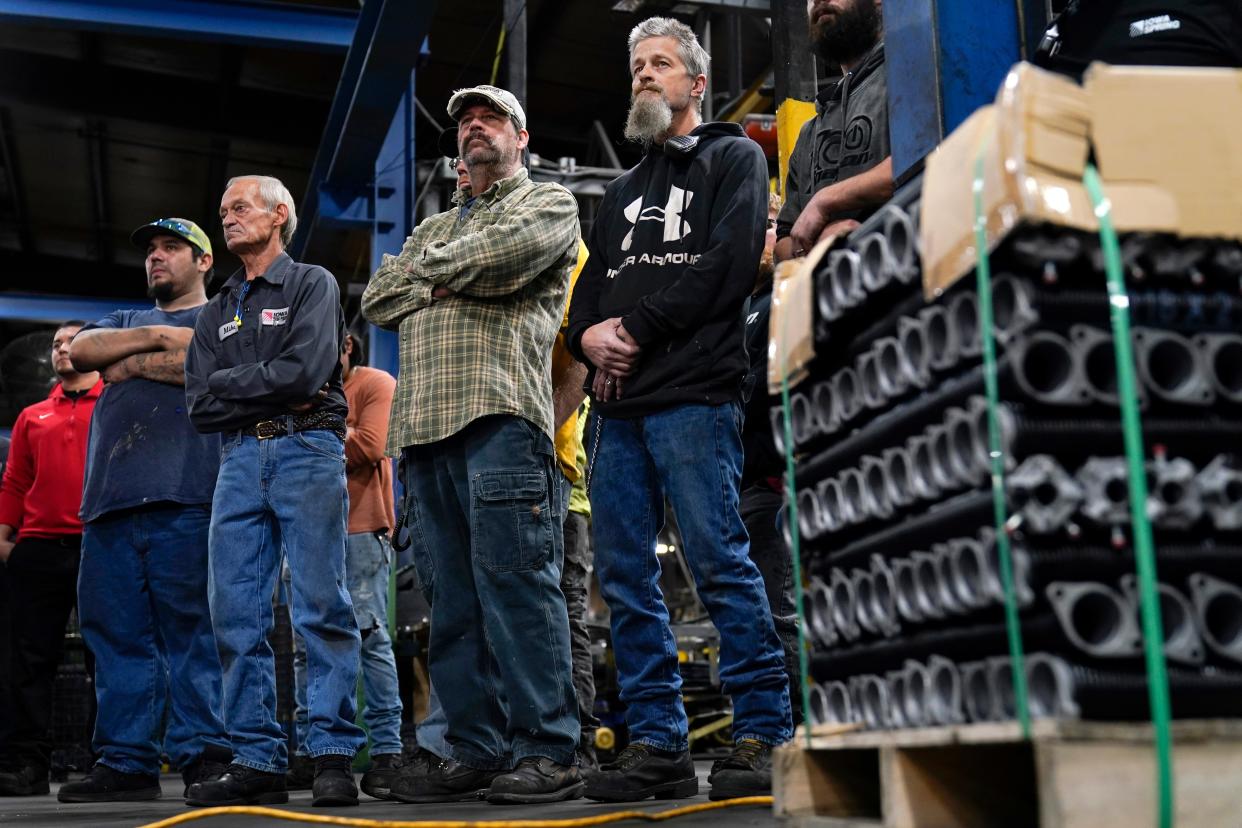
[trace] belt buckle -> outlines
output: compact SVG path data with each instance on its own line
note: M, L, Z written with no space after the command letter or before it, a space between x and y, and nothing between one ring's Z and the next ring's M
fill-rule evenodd
M255 424L255 433L258 440L265 440L279 435L280 432L279 423L272 420L264 420Z

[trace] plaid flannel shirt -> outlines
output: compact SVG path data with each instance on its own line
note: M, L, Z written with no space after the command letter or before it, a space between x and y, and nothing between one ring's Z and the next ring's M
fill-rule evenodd
M476 419L491 414L514 414L528 419L553 437L550 353L564 313L570 274L577 256L579 228L575 198L559 184L531 182L525 168L514 175L495 183L477 198L463 217L458 207L422 221L397 256L386 255L363 294L362 307L366 319L383 328L399 331L400 371L389 424L387 452L393 456L403 447L430 443L450 437ZM431 297L435 287L446 287L456 294L443 300Z

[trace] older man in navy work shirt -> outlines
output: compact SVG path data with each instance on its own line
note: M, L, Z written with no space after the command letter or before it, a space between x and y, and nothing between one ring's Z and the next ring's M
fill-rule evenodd
M286 738L276 721L274 657L266 638L273 626L271 604L283 547L291 569L293 624L306 643L309 685L308 754L315 759L314 805L356 805L359 799L349 765L365 738L354 720L360 637L345 584L347 502L344 447L346 405L339 356L345 327L335 277L320 267L296 263L284 251L296 224L293 199L280 180L262 175L230 180L220 208L226 245L244 263L200 314L186 360L186 390L191 420L200 431L225 433L210 532L211 610L224 672L224 717L234 750L234 761L220 778L191 786L186 802L193 805L285 803Z

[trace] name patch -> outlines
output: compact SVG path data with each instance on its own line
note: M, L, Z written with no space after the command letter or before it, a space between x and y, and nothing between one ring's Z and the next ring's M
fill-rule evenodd
M237 333L239 328L239 327L236 321L229 321L219 327L219 339L223 340Z
M289 307L277 309L262 309L260 320L262 325L270 326L287 324L289 313Z

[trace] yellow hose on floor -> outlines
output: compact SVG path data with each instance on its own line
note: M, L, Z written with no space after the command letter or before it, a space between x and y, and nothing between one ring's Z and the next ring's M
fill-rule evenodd
M656 812L632 810L610 812L596 816L567 819L537 820L413 820L378 820L302 813L261 806L235 806L199 809L160 821L144 825L139 828L167 828L192 821L216 816L235 815L261 816L290 821L324 825L349 826L356 828L584 828L632 819L653 822L660 822L687 815L726 808L753 805L772 805L772 796L753 796L715 802L703 803Z

